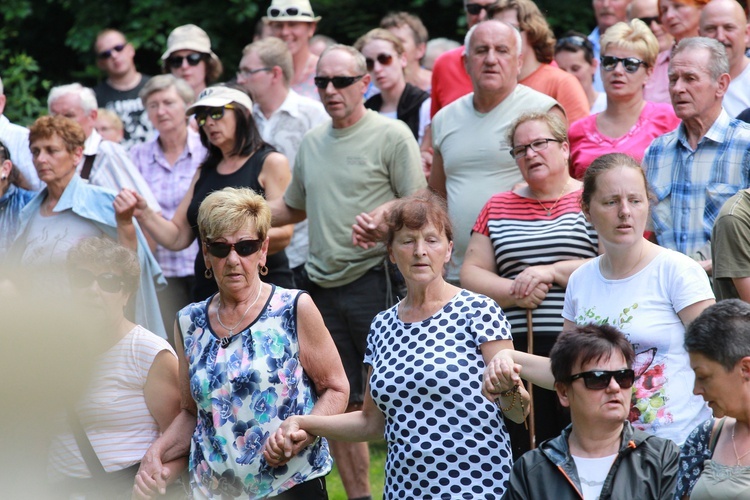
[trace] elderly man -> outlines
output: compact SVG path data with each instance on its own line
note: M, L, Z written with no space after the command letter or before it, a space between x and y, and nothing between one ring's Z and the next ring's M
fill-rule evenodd
M748 44L748 24L743 7L735 0L712 0L703 9L701 13L699 32L701 36L712 38L724 45L729 62L729 73L731 80L723 100L723 107L731 117L735 117L750 106L750 59L745 54Z
M654 64L651 75L645 85L643 94L646 101L670 103L668 79L668 73L669 59L674 41L673 37L660 22L658 0L632 0L627 9L628 20L639 19L649 26L659 44L659 53Z
M722 205L739 190L750 186L750 126L729 116L722 106L722 99L730 83L729 66L724 46L715 40L703 37L682 39L675 49L669 65L670 94L675 113L683 121L676 130L655 139L646 151L643 164L649 182L658 198L652 214L653 225L657 240L660 245L686 254L699 261L707 271L711 271L710 248L711 229Z
M97 65L108 77L97 85L93 90L100 106L117 114L123 122L124 132L123 146L128 148L134 144L146 141L153 129L138 93L150 78L137 71L134 61L135 50L120 31L112 29L105 29L97 35L94 47L97 60Z
M593 31L589 34L588 38L594 46L594 56L597 61L600 57L600 38L607 29L618 22L623 22L628 20L627 13L627 7L631 0L592 0L592 5L597 25ZM601 77L601 73L597 71L594 78L594 89L600 92L604 92L603 83Z
M108 188L118 192L124 188L129 188L141 194L153 210L160 212L159 204L148 185L132 162L127 153L120 145L104 140L95 129L98 108L96 98L92 90L76 83L52 88L48 97L48 107L50 114L63 116L74 120L82 127L86 137L82 160L78 167L78 174L92 184Z
M309 222L309 256L305 268L310 280L309 290L339 350L351 386L348 412L360 409L363 401L366 379L363 360L370 324L375 314L387 306L388 294L392 289L387 268L383 267L385 251L382 245L373 245L388 209L396 198L409 195L425 187L425 181L420 166L419 150L413 135L406 125L365 108L363 96L370 82L364 57L351 46L333 45L324 51L319 60L315 80L323 104L332 121L318 126L305 135L296 157L292 181L283 198L270 203L275 226L299 222L307 218ZM331 447L349 498L368 498L370 494L368 473L369 459L367 443L334 442Z
M300 95L289 87L294 73L291 53L284 42L277 38L269 37L245 46L237 75L237 81L253 98L253 117L263 139L287 157L292 168L303 136L314 127L329 119L324 107L320 102ZM285 250L296 280L302 282L304 265L307 260L308 246L308 221L303 221L295 225L292 240Z
M510 153L510 147L505 136L508 126L520 113L535 111L564 113L556 101L550 97L517 83L521 62L521 37L517 30L505 22L490 20L478 24L467 33L463 58L466 69L471 78L474 92L459 99L439 112L432 122L434 157L432 172L429 181L430 187L447 198L449 211L456 228L453 253L447 278L454 283L458 283L459 271L470 236L470 231L482 207L493 194L510 189L523 179Z
M6 106L6 98L2 81L0 78L0 138L10 151L10 155L13 160L13 164L17 167L22 174L25 180L23 187L33 191L38 191L43 186L37 175L36 170L32 162L29 146L29 132L27 128L11 123L7 117L3 114Z

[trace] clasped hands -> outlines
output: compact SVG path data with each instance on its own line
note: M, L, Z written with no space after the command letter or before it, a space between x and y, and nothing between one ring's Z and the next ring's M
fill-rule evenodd
M485 368L483 375L482 390L482 394L487 398L494 403L500 396L504 392L510 391L514 387L521 384L521 365L514 362L509 350L501 350L492 358Z
M283 421L281 425L274 433L270 434L265 443L263 450L263 454L268 464L272 467L278 467L284 465L301 451L315 441L316 437L299 427L299 417L293 416Z
M527 267L513 279L510 290L510 294L515 300L517 306L528 309L536 309L546 297L554 281L554 273L552 266L544 265Z

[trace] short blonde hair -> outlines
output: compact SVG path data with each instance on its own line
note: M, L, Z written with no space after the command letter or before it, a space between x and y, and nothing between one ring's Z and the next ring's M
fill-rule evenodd
M380 40L389 42L393 45L394 49L398 55L403 55L405 51L403 44L394 34L387 30L382 28L375 28L360 37L354 44L354 48L361 52L365 45L375 40Z
M124 131L124 126L122 121L120 117L113 111L105 108L98 108L98 118L102 118L106 120L110 125L114 129L120 132Z
M610 45L616 48L621 48L627 50L632 50L637 53L640 57L649 67L653 67L659 52L659 43L649 27L639 19L634 19L629 22L619 22L607 29L600 39L601 52L602 56Z
M230 235L247 227L249 223L253 223L260 239L264 241L271 226L271 212L264 198L251 189L227 187L221 190L213 192L206 197L200 205L197 222L199 231L202 241L206 242Z
M512 148L516 146L514 140L515 132L519 126L527 122L537 121L547 125L553 138L563 143L568 143L567 126L564 120L556 114L537 112L529 112L521 115L512 123L508 130L507 139Z
M285 42L278 38L274 37L268 37L245 46L242 52L243 57L250 53L256 54L264 66L273 67L277 66L281 68L285 83L289 84L294 76L293 60L292 56Z

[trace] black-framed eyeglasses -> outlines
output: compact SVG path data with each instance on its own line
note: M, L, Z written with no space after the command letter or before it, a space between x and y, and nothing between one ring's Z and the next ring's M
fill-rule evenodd
M650 27L652 23L656 22L655 23L659 25L661 24L660 18L657 16L652 16L650 17L643 17L637 18L640 20Z
M320 89L326 89L329 83L333 84L334 88L338 89L342 89L350 86L363 78L366 75L361 75L357 76L342 76L326 77L316 76L314 79L315 86Z
M245 69L241 68L236 72L237 77L248 78L253 75L260 72L266 71L270 71L273 69L270 67L263 67L255 69Z
M97 54L97 57L102 60L109 59L115 52L119 53L127 46L127 42L120 44L116 45L110 49L101 52Z
M528 148L531 148L533 152L538 152L547 149L549 142L560 142L562 141L552 138L541 138L543 139L538 139L529 144L516 146L510 151L510 155L516 160L518 160L526 156Z
M621 389L628 389L632 387L635 379L635 373L633 369L621 369L623 370L608 371L600 370L583 372L570 376L570 382L582 378L587 389L594 390L601 390L605 389L609 386L610 382L613 377Z
M125 283L121 276L108 272L96 275L89 271L84 269L77 269L69 272L69 279L71 286L81 289L89 288L95 280L101 290L108 293L117 293L121 291Z
M199 109L195 114L196 121L199 126L204 126L206 122L209 117L215 121L222 119L225 113L225 109L234 109L234 105L228 104L222 107L204 108Z
M476 16L480 14L482 10L485 10L488 16L490 15L490 8L494 7L495 3L489 4L488 5L473 3L468 3L465 5L465 9L468 14Z
M267 16L272 19L282 17L288 17L303 16L313 18L313 14L310 12L306 12L300 11L300 9L296 7L288 7L283 9L276 7L269 7L267 11Z
M199 53L192 53L185 56L179 56L173 55L168 57L166 61L170 68L175 69L181 68L183 64L183 60L187 60L188 65L192 66L196 66L205 58L205 54Z
M393 54L381 53L376 56L376 59L369 58L365 58L366 66L368 71L374 71L375 61L376 61L382 65L382 66L386 66L390 65L393 61Z
M617 64L621 62L626 72L631 74L637 72L641 65L648 67L647 63L634 57L620 58L613 56L601 56L602 68L606 71L612 71L616 68Z
M232 244L224 242L205 242L208 252L212 255L218 258L226 258L233 248L239 256L244 257L251 255L259 251L262 245L263 241L259 239L249 239L247 240L242 240Z

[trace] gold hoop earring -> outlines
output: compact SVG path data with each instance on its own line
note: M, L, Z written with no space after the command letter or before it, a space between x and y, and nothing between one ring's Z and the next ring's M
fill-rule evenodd
M268 274L268 268L264 265L259 265L258 269L260 274L260 275L265 276Z
M204 277L207 279L212 279L213 277L213 272L211 268L207 268L204 272Z

